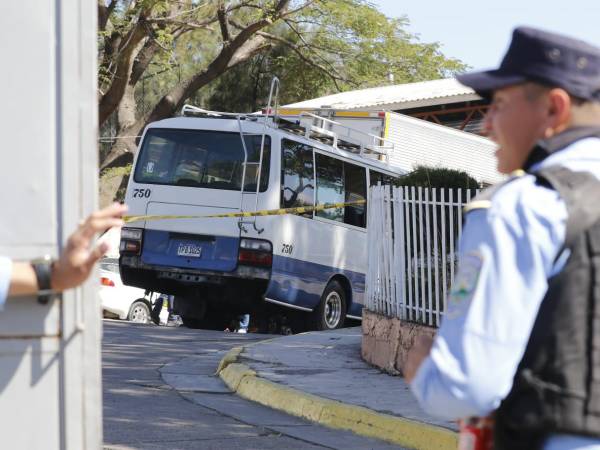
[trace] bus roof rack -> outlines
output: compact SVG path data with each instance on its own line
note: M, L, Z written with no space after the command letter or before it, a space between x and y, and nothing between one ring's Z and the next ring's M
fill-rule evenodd
M235 113L214 111L208 110L191 105L185 104L182 108L181 112L181 116L192 117L224 118L225 119L238 118L244 120L259 120L257 119L264 116L260 114Z
M186 104L181 111L181 116L246 120L257 121L261 118L265 119L267 126L280 129L327 145L365 157L389 163L389 157L394 148L394 144L387 139L352 128L325 117L307 112L301 112L299 119L289 119L266 113L236 113L212 111Z
M384 138L355 129L328 118L307 112L302 112L299 119L300 125L305 131L305 136L310 139L314 139L340 149L360 154L361 156L374 158L379 160L383 157L385 162L389 162L389 153L394 150L394 143Z

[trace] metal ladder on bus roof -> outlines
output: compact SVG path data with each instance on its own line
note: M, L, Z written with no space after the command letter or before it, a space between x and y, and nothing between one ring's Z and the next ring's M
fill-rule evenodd
M381 137L354 129L331 119L308 112L302 112L300 115L300 124L305 130L305 137L319 141L340 149L349 151L360 154L360 156L365 157L385 158L385 162L389 163L389 157L394 148L393 142Z
M262 116L264 125L261 140L260 154L257 162L252 161L248 161L248 153L244 137L240 116L237 117L238 125L244 151L244 158L240 196L240 212L243 212L244 200L244 195L246 171L247 166L252 165L257 166L255 199L254 210L255 214L258 210L258 201L260 190L265 139L271 111L272 102L274 99L275 105L273 119L273 123L275 123L277 115L280 80L274 76L271 82L266 115ZM264 228L258 228L256 224L257 216L255 215L250 219L245 221L243 217L239 218L238 226L240 230L247 233L246 225L252 225L255 231L260 235L264 230Z
M262 173L262 165L266 132L270 119L269 114L271 110L274 91L275 93L275 113L272 120L274 124L277 116L276 112L278 108L279 79L275 76L272 81L268 101L267 114L263 115L253 114L245 114L222 112L208 110L187 104L182 107L181 116L199 116L215 118L234 118L237 122L243 150L244 154L244 161L242 165L242 175L240 191L240 212L244 212L244 200L246 176L248 166L258 166L256 186L254 212L258 211L258 197L260 190L260 181ZM263 119L264 127L261 140L261 147L258 161L248 161L248 153L242 125L242 120L258 121L261 117ZM252 225L259 235L265 230L256 226L256 215L249 220L239 219L238 226L241 231L247 232L245 225Z

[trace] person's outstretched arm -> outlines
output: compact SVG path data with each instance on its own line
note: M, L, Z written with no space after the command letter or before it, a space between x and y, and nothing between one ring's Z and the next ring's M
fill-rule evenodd
M127 206L116 203L93 213L79 225L77 229L70 235L65 248L59 259L52 264L51 277L51 290L58 292L81 285L89 276L94 265L108 250L108 245L105 241L94 248L93 243L95 235L110 228L124 225L121 217L127 210ZM35 272L29 262L12 262L4 257L0 262L0 304L4 302L6 297L33 295L37 293L39 289Z

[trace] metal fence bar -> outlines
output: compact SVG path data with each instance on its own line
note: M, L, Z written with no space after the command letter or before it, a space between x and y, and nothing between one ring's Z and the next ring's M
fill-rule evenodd
M419 257L418 259L420 266L421 287L420 292L421 320L424 320L426 315L425 298L425 273L424 248L423 213L423 188L419 186L418 191L418 200L419 222Z
M453 283L454 277L454 262L455 258L454 253L454 219L453 194L454 194L453 190L449 190L449 208L450 218L449 222L450 228L450 243L449 241L450 249L450 283Z
M458 235L459 237L462 233L462 219L461 221L462 211L461 204L463 196L462 194L462 190L460 187L458 190L457 209L457 213L458 231Z
M407 278L405 284L408 289L408 320L414 320L413 307L414 306L413 302L412 267L410 258L412 253L411 245L410 226L410 220L411 216L410 209L410 196L408 187L402 188L404 196L405 216L405 225L406 247L405 257L407 272Z
M431 254L432 253L430 232L431 234L430 211L431 203L429 197L429 193L430 189L426 188L425 191L424 201L425 211L425 229L426 233L425 237L426 247L426 251L424 252L427 271L427 298L428 320L429 325L433 325L433 298L432 285Z
M380 238L377 243L378 255L377 266L378 270L377 279L378 283L377 296L377 307L380 312L383 312L383 303L384 290L383 277L384 277L382 265L383 249L383 242L384 240ZM383 188L379 185L377 203L378 228L377 233L380 236L384 236L383 231L383 221L380 220L381 216L383 213Z
M370 310L375 310L374 305L372 301L373 297L373 291L375 284L373 277L374 271L372 262L375 256L375 252L367 250L367 270L365 276L365 307ZM374 202L373 198L374 194L374 189L368 189L367 196L367 249L371 249L373 244L374 236L372 230L376 225L376 221L372 214L372 210L374 206Z
M447 278L447 260L446 243L447 239L446 232L446 216L445 189L441 189L441 202L442 206L441 211L441 233L442 241L441 245L442 261L442 288L443 310L446 311L447 303L447 285L448 287Z
M420 301L419 292L418 262L417 259L417 240L416 225L417 207L415 201L416 195L416 191L415 187L411 187L411 205L412 209L411 213L412 219L412 229L411 227L413 241L413 245L412 252L410 256L414 269L414 320L418 320L418 310Z
M390 255L391 245L383 245L383 267L384 271L383 282L384 280L383 287L384 299L383 297L384 311L389 315L390 313L389 302L392 297L392 293L391 289L390 280L392 273L390 261ZM390 186L383 186L384 192L382 205L383 205L382 217L383 219L383 232L384 242L389 242L391 239L391 224L389 220L391 203L390 200Z
M378 193L377 209L378 225L379 225L377 233L381 238L377 244L378 252L378 257L377 266L379 270L378 277L378 283L377 300L378 310L383 313L384 287L384 274L382 262L383 258L383 246L384 238L383 221L380 220L383 209L383 186L379 186Z
M435 325L439 327L440 323L439 281L439 268L438 245L438 216L437 212L438 208L437 199L437 190L435 187L432 191L433 207L433 225L434 223L433 232L433 250L434 272L435 311L436 315L435 320Z
M394 187L394 227L395 231L394 248L394 253L395 267L398 268L396 280L396 302L398 306L396 313L401 319L406 320L406 296L404 279L406 271L405 258L405 241L404 218L404 198L402 188Z

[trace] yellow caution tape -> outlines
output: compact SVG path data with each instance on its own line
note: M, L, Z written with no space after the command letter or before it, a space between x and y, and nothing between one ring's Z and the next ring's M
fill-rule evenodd
M251 212L246 212L228 213L205 215L141 215L123 216L124 223L129 223L137 221L171 220L174 219L196 219L219 218L231 218L280 215L291 214L302 214L310 212L365 204L367 200L357 200L359 201L335 203L327 203L320 205L303 207L263 210Z

